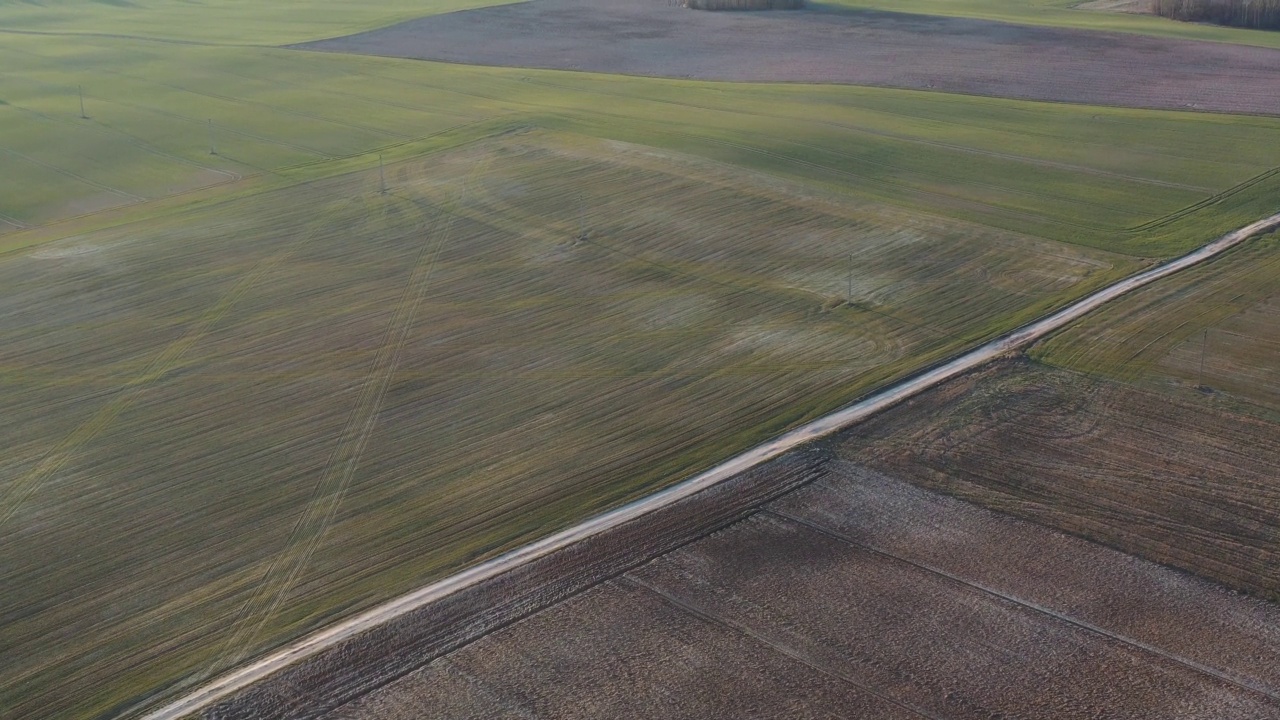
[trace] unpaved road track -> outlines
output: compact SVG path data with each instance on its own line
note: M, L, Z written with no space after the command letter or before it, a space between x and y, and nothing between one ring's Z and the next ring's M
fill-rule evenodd
M682 483L600 515L551 536L441 580L303 638L248 665L221 676L161 708L142 716L142 720L180 720L294 663L328 649L356 635L519 566L688 497L805 444L834 433L936 385L1037 340L1124 294L1214 257L1254 236L1280 227L1280 212L1222 237L1189 254L1126 278L1058 311L933 368L873 394L848 407L818 419L744 453Z

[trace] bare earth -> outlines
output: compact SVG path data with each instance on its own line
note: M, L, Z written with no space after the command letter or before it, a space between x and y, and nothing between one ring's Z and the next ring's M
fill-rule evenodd
M786 717L791 718L1142 718L1219 720L1280 718L1280 608L1169 566L1258 587L1275 565L1276 425L1254 418L1209 411L1023 361L1003 361L946 382L816 447L794 452L630 524L523 567L514 579L490 581L402 621L383 634L290 668L206 713L209 719L236 720L262 717L391 720L418 718ZM625 567L627 552L679 541L680 528L714 527L736 513L746 518L675 548L638 567ZM912 484L934 485L1045 523L1030 522ZM1142 559L1051 527L1079 530L1169 564ZM397 644L415 634L422 638L408 654ZM763 502L768 488L790 490Z
M686 10L662 0L534 0L524 3L439 15L406 22L380 30L295 46L304 49L479 64L732 81L797 81L917 88L1015 98L1155 108L1192 108L1228 112L1280 114L1280 50L1099 32L1044 28L975 20L821 7L803 11L759 13L717 13Z
M182 719L201 708L209 718L313 718L343 706L394 679L481 636L612 577L633 564L679 547L687 537L722 527L728 517L758 508L764 498L806 481L812 450L802 446L833 434L912 395L952 379L1066 325L1118 296L1211 258L1280 223L1276 214L1220 238L1192 253L1131 276L1024 327L759 446L689 480L423 588L312 635L211 682L146 716L150 720ZM1170 658L1212 678L1279 700L1276 692L1211 667L1171 656L1139 640L1127 640L1072 619L1068 615L968 582L980 591L1163 657ZM815 524L791 515L783 518L807 526ZM924 568L953 581L955 574ZM776 474L772 467L802 466Z
M333 720L397 720L422 717L481 718L730 717L1021 718L1202 718L1214 720L1280 718L1280 608L1232 594L1203 581L1073 537L922 490L847 462L832 461L820 479L770 504L764 511L477 641L324 716Z
M794 452L661 511L665 514L580 543L575 558L549 557L523 569L520 579L470 589L451 606L425 611L380 638L285 671L205 716L222 720L280 717L337 720L407 720L420 717L500 718L710 717L1032 719L1150 718L1219 720L1280 718L1280 607L1175 568L1253 588L1267 587L1276 567L1276 424L1255 418L1183 403L1022 360L995 363L937 386L816 447ZM744 507L746 518L627 570L624 548L679 541L675 529L728 517ZM392 669L385 650L414 632L452 636L417 644L412 672ZM918 486L934 486L1041 522L1030 522ZM1153 562L1055 528L1081 532L1168 564ZM517 603L527 610L504 610L496 622L491 609ZM761 502L767 487L790 490ZM371 677L362 688L344 675ZM580 580L562 580L585 566Z
M840 450L842 455L898 477L1022 517L1089 537L1138 555L1180 567L1239 589L1280 598L1280 424L1229 409L1208 395L1198 402L1120 385L1032 362L997 365L930 391L867 422Z

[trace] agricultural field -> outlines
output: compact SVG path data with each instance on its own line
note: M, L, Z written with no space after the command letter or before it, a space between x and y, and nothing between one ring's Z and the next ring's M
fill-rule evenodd
M497 3L470 0L264 3L245 0L98 2L0 0L0 406L0 707L6 720L126 717L311 630L681 479L877 388L1274 210L1280 179L1280 118L1038 102L875 87L714 82L455 64L287 48ZM1267 335L1245 352L1213 344L1205 384L1188 402L1275 407L1235 365L1268 353ZM1221 288L1205 302L1250 310L1214 325L1210 338L1274 321L1254 243L1237 255L1248 299ZM1198 326L1161 335L1148 383L1185 383ZM1133 655L1054 625L1084 652L1124 663ZM1176 693L1236 693L1174 667ZM785 685L816 682L775 657L757 670ZM1267 111L1270 66L1237 106ZM1159 324L1115 308L1116 321L1144 333ZM1224 45L1202 51L1263 58L1277 51ZM844 702L847 688L821 679L814 691ZM1240 713L1272 711L1267 703L1241 696ZM989 622L1027 614L987 604ZM757 518L749 533L778 523Z
M798 180L838 193L1052 239L1149 257L1176 253L1270 213L1280 165L1279 122L1273 118L1161 112L1035 103L856 87L712 83L464 66L252 47L232 48L122 38L6 35L0 45L0 60L9 71L0 80L0 247L28 245L179 208L376 166L380 154L390 163L523 126L559 130L663 148ZM49 228L41 225L103 208L120 209ZM83 88L87 120L80 117L77 88Z
M1093 376L1116 380L1187 402L1280 420L1280 293L1280 233L1273 233L1248 243L1216 261L1146 290L1099 313L1091 320L1068 329L1035 347L1031 355L1043 362Z
M1280 717L1280 608L1224 592L1217 586L1110 549L915 487L838 459L815 481L771 503L761 512L478 640L320 717L330 720L406 720L413 718L783 717L986 718L990 717L1255 719Z
M109 0L87 3L80 0L0 0L0 15L5 33L39 34L54 38L62 36L133 38L147 40L244 47L248 45L276 45L348 34L354 31L381 27L411 18L499 4L504 0L381 0L376 3L353 3L342 0L308 0L292 4L265 3L254 0L219 0L215 3L193 3L188 0Z
M1142 290L1032 348L1032 359L1004 365L936 390L872 422L841 451L877 469L1004 511L1073 532L1268 598L1280 599L1280 397L1277 392L1280 322L1278 316L1280 237L1273 235L1249 242L1218 259Z
M0 631L6 657L3 703L19 717L88 716L126 709L158 689L195 681L326 621L661 485L848 401L869 388L950 353L1131 270L1136 262L1120 256L822 196L802 186L694 158L563 133L518 133L386 167L386 195L377 172L348 174L54 243L8 257L1 265L5 484L0 511L7 599Z
M539 0L421 18L365 33L299 45L306 49L501 66L551 68L621 74L718 80L829 83L932 89L946 92L1064 102L1265 114L1280 114L1280 49L1010 24L983 20L861 10L819 4L812 9L781 13L693 12L665 0Z
M1280 425L1224 407L1186 400L1026 361L995 366L988 372L940 388L871 422L841 449L841 456L923 486L1105 543L1136 555L1180 568L1265 598L1280 598L1280 524L1280 490L1275 482L1280 470Z

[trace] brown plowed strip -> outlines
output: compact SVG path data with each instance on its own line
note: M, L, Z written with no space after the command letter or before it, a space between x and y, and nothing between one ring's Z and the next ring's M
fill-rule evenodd
M941 387L870 421L840 449L842 456L895 477L1119 547L1123 550L1212 578L1236 588L1280 597L1280 481L1280 425L1233 409L1224 398L1202 396L1146 391L1028 362L1001 365ZM1271 687L1280 688L1280 658L1276 659Z
M1280 608L1223 592L1212 584L1043 527L994 513L837 460L829 463L827 475L772 502L767 510L484 637L325 716L334 720L399 720L411 717L655 717L674 718L747 717L1041 718L1054 720L1160 717L1213 720L1280 718L1271 677L1280 653Z
M923 89L1026 99L1154 108L1189 108L1225 112L1280 114L1280 50L1112 33L1014 25L987 21L823 7L803 11L758 13L718 13L686 10L661 0L534 0L524 3L431 16L379 30L301 45L302 49L411 58L486 65L577 70L608 73L734 81L785 81L854 84Z

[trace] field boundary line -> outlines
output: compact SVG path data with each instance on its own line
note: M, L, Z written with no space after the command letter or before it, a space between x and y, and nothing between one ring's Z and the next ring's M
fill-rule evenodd
M125 143L144 152L192 167L226 176L230 179L224 182L238 181L244 178L241 174L208 166L163 150L132 134L102 122L96 122L85 124L47 114L26 106L8 102L8 106L20 112L28 114L50 123L82 129L82 128L102 134L126 138ZM91 96L84 96L93 99L98 99Z
M990 203L917 187L901 181L875 178L864 174L803 159L799 157L699 134L666 129L667 134L684 137L707 143L729 147L792 164L838 175L857 179L869 184L901 190L921 196L931 197L941 201L995 213L1035 220L1061 226L1098 232L1108 232L1109 228L1088 225L1050 218L1042 214L1022 211ZM793 142L789 144L805 147L802 143Z
M28 163L48 170L55 173L72 179L79 182L130 200L136 203L145 201L149 199L117 188L112 187L76 173L8 148L0 147L0 152L15 157Z
M517 235L537 235L552 242L559 237L573 234L571 226L564 226L557 231L549 219L539 215L523 212L480 188L473 194L478 195L487 212L472 210L459 210L469 219L495 229ZM761 289L729 280L723 280L679 267L676 261L666 261L646 257L641 251L627 250L598 239L588 233L577 238L576 242L584 243L638 262L646 264L668 273L726 288L735 293L766 297ZM859 312L879 316L899 324L964 343L965 339L940 328L901 317L869 305L855 304L854 308ZM795 304L795 300L786 300L786 304Z
M376 158L379 153L435 139L471 127L501 120L494 131L475 138L463 139L458 145L448 145L403 157L400 161L424 158L440 152L456 150L469 144L483 141L510 131L515 127L525 127L516 123L507 115L499 115L458 124L421 136L343 155L325 156L272 169L260 168L224 155L235 162L254 168L256 172L241 175L241 181L218 183L126 204L59 218L38 225L24 224L5 238L12 238L23 232L36 232L131 209L135 210L148 204L174 202L198 195L236 186L240 182L272 176L287 178L290 172L309 169L329 163L338 163L364 157ZM332 175L321 175L269 188L268 192L323 182L368 171L368 169L342 170ZM67 234L10 249L0 248L0 256L24 251L36 246L65 240L76 233ZM239 196L196 198L191 201L206 209L236 201ZM137 216L127 215L117 223L108 219L108 223L91 231L116 229L139 223ZM198 122L192 118L174 114L183 121ZM169 208L168 212L183 212ZM267 143L280 144L267 139ZM306 151L310 154L321 154L317 152Z
M1188 206L1173 211L1165 215L1128 228L1124 228L1122 232L1132 234L1149 230L1159 229L1235 195L1275 176L1280 173L1280 166L1262 172L1229 188L1225 189Z
M760 512L808 529L836 541L920 570L1043 615L1094 634L1159 657L1214 679L1245 690L1257 693L1274 700L1280 700L1280 694L1246 680L1234 677L1223 671L1166 651L1154 645L1110 631L1101 627L1041 605L964 578L946 571L849 538L837 531L822 526L812 521L769 508L764 508Z
M139 716L143 720L180 720L295 663L378 626L510 570L672 504L802 446L846 428L941 383L1042 338L1115 299L1155 281L1208 260L1256 235L1280 228L1280 212L1220 237L1188 254L1123 279L1032 322L870 394L841 409L785 433L686 480L444 578L317 631L222 676L153 711Z

